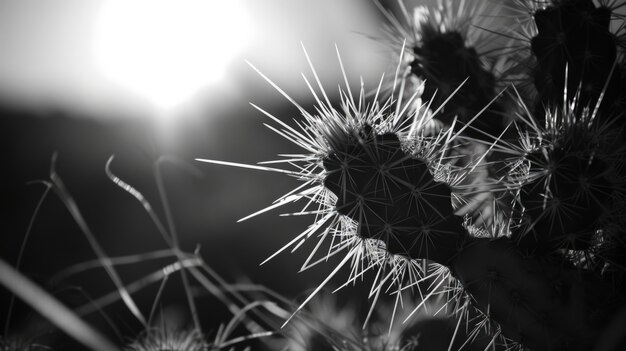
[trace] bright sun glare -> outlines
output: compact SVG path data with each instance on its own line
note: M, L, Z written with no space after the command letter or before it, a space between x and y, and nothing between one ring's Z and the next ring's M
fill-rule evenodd
M203 88L218 81L222 76L228 64L242 48L249 35L244 10L238 0L105 0L96 29L95 48L96 59L107 78L149 101L162 111L177 107Z

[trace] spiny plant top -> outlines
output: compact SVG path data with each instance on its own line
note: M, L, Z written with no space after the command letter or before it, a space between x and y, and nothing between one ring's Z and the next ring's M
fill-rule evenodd
M371 294L377 299L384 286L395 286L398 299L401 290L430 278L430 274L443 279L447 274L446 270L429 268L422 259L444 264L450 260L458 243L466 233L459 218L453 214L453 201L465 203L462 180L481 160L470 166L456 167L446 151L461 134L466 126L455 132L453 128L433 136L424 136L424 127L441 108L431 113L427 108L411 109L417 93L403 100L402 89L396 99L391 97L380 103L378 100L382 79L372 101L366 103L363 88L356 98L349 88L341 92L341 109L335 108L320 84L321 100L316 90L310 89L317 101L316 114L309 113L260 72L258 72L300 110L303 120L297 122L298 128L292 127L256 106L255 107L279 124L283 129L270 128L295 144L305 149L307 153L287 156L283 159L264 163L286 163L295 167L295 171L268 167L202 159L200 161L285 173L302 180L303 184L280 198L272 205L244 219L301 199L307 201L303 209L293 215L312 214L316 222L269 258L291 247L297 249L305 239L317 236L318 242L301 269L306 269L341 252L346 252L337 267L303 304L309 301L343 266L350 265L350 275L346 284L353 282L371 270L376 272ZM310 66L317 81L315 69Z
M573 99L575 94L579 95L578 99L581 106L593 105L605 95L600 108L605 113L623 108L626 101L623 72L625 37L624 17L619 10L623 5L620 0L603 0L599 1L587 0L517 0L513 2L520 15L528 17L525 28L525 36L535 62L530 67L533 71L534 85L538 94L538 114L542 113L543 106L563 104L562 94L564 90L571 92L567 99ZM565 74L565 67L568 67L568 78Z
M621 271L626 269L613 258L615 250L626 253L621 226L624 222L626 181L624 165L626 149L622 139L623 130L612 117L601 118L600 100L593 106L582 106L577 98L564 102L561 107L546 109L544 125L540 125L529 116L521 120L524 125L520 134L521 145L516 147L518 154L512 164L509 180L510 186L518 191L518 200L523 208L525 224L516 230L515 236L520 246L535 253L552 253L558 250L581 251L586 258L594 257L595 263L587 259L584 267L591 269L590 264L600 265L600 270L606 264L622 266Z
M430 101L435 108L441 106L462 83L462 86L446 104L437 118L449 126L455 118L466 123L493 101L510 78L510 69L514 67L508 55L503 55L503 47L494 48L494 42L503 39L484 29L489 27L500 7L497 3L488 4L484 2L439 0L436 9L418 5L411 15L400 2L403 17L399 19L385 11L390 23L386 29L386 36L394 53L401 53L406 56L404 71L408 81L416 80L419 86L423 80L421 96L424 100ZM481 118L475 121L472 128L466 130L466 134L483 139L486 134L499 135L505 127L505 101L501 98L489 106Z
M451 188L444 183L435 181L426 160L415 157L402 146L398 136L394 133L377 134L371 125L365 125L343 140L334 151L322 160L326 175L322 184L337 197L335 207L337 212L359 223L356 234L361 237L377 239L383 242L389 252L413 258L419 257L446 264L454 253L461 220L454 215L451 202ZM436 241L437 249L433 246ZM449 241L445 237L452 237Z
M142 336L122 349L125 351L217 351L219 348L208 343L200 332L193 330L174 331L163 328L154 328L156 329L146 331Z

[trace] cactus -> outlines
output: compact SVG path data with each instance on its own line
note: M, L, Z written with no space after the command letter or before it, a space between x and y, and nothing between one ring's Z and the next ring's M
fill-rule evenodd
M532 349L549 350L567 345L568 349L586 350L591 347L603 325L592 316L599 307L588 301L590 295L603 297L596 302L612 297L602 292L610 292L596 276L580 278L575 267L565 265L560 261L527 256L514 240L504 237L494 239L472 237L464 229L461 219L453 214L450 186L435 180L426 162L404 151L398 137L392 133L373 135L372 128L366 125L356 136L337 146L337 152L324 158L323 164L327 174L323 185L337 196L337 212L359 223L358 235L365 238L375 238L383 241L388 252L414 259L425 259L447 266L464 287L475 305L498 323L504 335ZM593 287L593 292L585 291Z
M473 303L499 325L504 336L532 350L588 350L592 348L600 332L606 326L606 321L602 319L598 299L606 289L602 281L593 277L581 278L575 268L563 265L560 260L540 259L524 255L511 239L503 237L496 239L470 239L452 263L454 272L472 298Z
M479 20L486 21L485 13L490 6L486 3L467 1L454 2L450 1L438 1L437 7L431 9L425 6L417 6L411 14L405 9L401 18L397 19L386 11L386 16L392 19L386 29L387 39L394 51L399 53L403 60L402 70L410 86L417 86L420 92L420 97L434 109L441 108L435 118L449 127L456 118L460 125L467 124L481 111L482 117L474 121L471 127L464 132L474 138L484 139L485 134L499 135L504 129L506 124L505 108L507 100L498 96L499 91L511 77L512 64L506 55L502 55L503 48L495 48L490 43L500 39L496 35L477 28ZM497 5L490 15L492 19L497 16Z
M626 267L619 257L623 257L625 237L621 228L623 224L625 180L624 166L623 87L621 83L624 69L622 36L623 18L614 11L621 5L616 2L601 2L598 7L591 1L572 0L546 3L533 9L536 29L529 46L536 60L534 83L538 90L537 106L542 106L542 112L531 114L526 106L527 115L520 124L520 135L515 159L509 177L523 211L523 225L513 233L520 247L536 255L558 255L567 262L601 276L615 285L615 290L623 291L623 273ZM619 28L611 33L610 28ZM549 40L557 37L562 40Z
M615 12L623 5L608 0L597 5L590 0L518 1L513 2L530 16L515 29L521 50L502 60L519 64L509 70L496 70L493 57L481 49L473 19L484 7L461 4L454 12L452 2L440 1L437 10L418 9L412 18L403 6L405 25L386 12L392 23L385 28L400 62L394 84L381 91L380 85L372 102L366 102L362 91L356 100L349 90L341 92L341 110L319 99L315 115L296 104L305 119L295 128L262 110L283 127L276 132L308 151L301 155L291 155L282 162L296 166L296 171L208 160L203 161L285 173L303 180L306 184L283 197L268 210L305 198L308 204L299 213L315 213L315 223L278 252L316 235L321 238L303 268L310 267L324 242L330 246L325 257L347 252L340 264L305 303L348 262L352 267L348 283L370 270L378 270L372 291L376 297L390 280L395 294L433 278L437 287L429 286L427 296L445 297L459 323L491 334L493 347L536 350L590 350L598 345L618 310L626 306L625 293L626 221L626 179L623 117L623 18ZM518 84L536 88L534 97L515 94L516 107L496 99L502 84L519 71L527 80ZM494 202L504 199L484 212L463 212L458 209L480 192L496 192ZM458 161L462 145L491 145L468 159ZM510 119L517 135L505 135L497 124ZM436 131L426 128L434 118L443 122L444 127ZM475 221L486 213L492 215L491 221ZM476 172L487 170L489 177L475 177ZM517 93L516 81L510 89Z
M537 61L534 77L534 84L539 94L541 103L551 105L564 102L561 97L565 88L572 94L578 92L581 106L599 104L600 94L606 94L600 105L604 112L623 108L624 100L621 82L622 70L621 66L613 67L618 57L617 36L610 31L610 23L614 15L608 2L603 2L602 6L596 6L592 0L569 0L549 2L535 11L533 15L537 30L536 34L531 40L531 49ZM568 76L564 75L566 65L568 69Z
M390 252L412 258L427 258L443 264L447 263L454 254L462 231L461 220L453 214L451 203L451 188L445 184L434 180L431 174L426 160L415 158L405 152L396 134L392 133L376 134L371 126L365 125L360 129L355 131L355 135L349 135L337 145L336 151L323 158L322 164L327 174L323 182L324 186L336 195L337 199L335 206L338 213L360 223L357 234L364 238L371 238L381 240Z
M532 231L534 243L529 244L537 249L552 250L558 248L581 250L590 248L596 232L620 220L615 209L623 207L624 175L621 167L624 148L619 142L619 132L612 130L610 125L595 122L591 110L579 108L574 104L566 107L546 112L548 120L547 127L529 126L531 130L522 134L527 143L519 149L519 155L511 168L520 172L511 172L510 181L520 187L519 196L520 203L524 206L528 226L521 231L524 235Z

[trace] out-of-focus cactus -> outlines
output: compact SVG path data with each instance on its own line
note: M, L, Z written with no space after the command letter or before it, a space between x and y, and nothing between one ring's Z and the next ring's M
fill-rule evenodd
M125 347L123 351L150 351L173 350L198 351L206 351L217 350L220 348L211 346L198 331L193 330L187 331L175 331L155 329L146 331L144 335Z
M531 40L531 48L537 63L534 74L534 84L539 94L539 100L544 106L564 103L562 96L565 88L571 94L570 99L578 93L580 106L595 105L604 93L604 98L600 104L602 111L607 112L624 107L624 94L622 90L622 65L613 66L619 58L618 37L610 31L611 20L616 19L611 7L619 4L615 1L601 1L599 6L590 0L542 1L533 15L537 33Z
M420 91L420 98L429 104L432 110L441 108L435 119L450 127L454 119L458 120L457 129L469 122L481 111L482 117L474 121L471 128L466 129L465 133L476 138L482 139L487 135L499 135L506 126L507 115L505 111L508 100L497 96L512 75L513 65L508 55L502 55L507 49L493 44L501 38L480 28L486 22L492 22L497 16L498 6L489 6L488 2L465 1L438 1L436 9L420 5L411 11L402 6L403 14L397 19L392 14L386 13L391 20L386 29L388 40L393 50L401 55L404 63L400 68L405 76L407 87L416 86Z

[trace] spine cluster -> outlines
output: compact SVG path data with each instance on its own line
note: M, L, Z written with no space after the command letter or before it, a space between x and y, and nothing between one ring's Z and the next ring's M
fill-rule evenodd
M424 258L443 263L449 262L454 254L463 231L461 219L454 215L450 201L451 189L447 184L435 181L425 160L417 158L406 152L396 134L388 133L377 135L371 126L366 125L345 139L343 145L323 160L323 165L327 172L324 182L325 187L337 195L336 211L360 223L357 234L364 238L369 238L381 240L390 252L412 258Z

